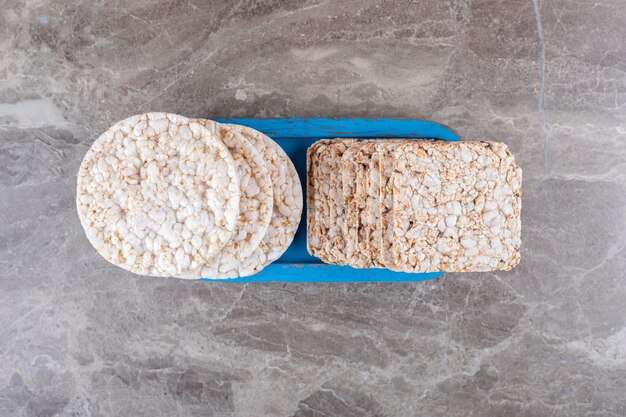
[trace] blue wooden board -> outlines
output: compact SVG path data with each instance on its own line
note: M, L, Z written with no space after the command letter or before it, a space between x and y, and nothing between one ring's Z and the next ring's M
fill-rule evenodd
M235 118L237 119L218 119L217 122L239 124L249 126L266 134L277 142L292 160L297 170L305 193L306 175L306 150L315 141L325 138L381 138L387 137L400 138L437 139L452 141L460 141L459 135L445 126L430 121L389 119L384 118L374 119L357 119L297 118L261 119ZM225 282L410 282L431 279L443 274L442 272L414 274L395 272L384 269L356 269L346 266L327 265L308 254L306 247L306 206L299 227L293 242L280 259L257 274L250 277L231 279L217 279L203 278L203 280Z

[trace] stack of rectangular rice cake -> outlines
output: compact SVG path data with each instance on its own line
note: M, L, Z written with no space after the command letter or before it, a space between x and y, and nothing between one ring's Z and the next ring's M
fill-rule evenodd
M375 139L369 140L333 139L318 141L309 148L307 154L307 246L310 254L329 264L348 265L357 268L386 268L397 271L411 272L511 270L520 261L521 171L505 144L494 142L452 142L406 139Z

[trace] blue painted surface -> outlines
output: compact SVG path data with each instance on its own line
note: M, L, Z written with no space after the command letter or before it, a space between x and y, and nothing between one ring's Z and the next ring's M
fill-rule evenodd
M401 138L433 138L450 141L460 141L459 136L451 129L443 125L431 121L379 118L363 119L347 118L296 118L262 119L237 118L235 119L218 119L219 122L245 125L263 132L274 139L278 138L295 139L299 140L309 138L317 139L328 138L382 138L386 137Z
M263 282L288 282L295 283L332 282L346 283L363 282L413 282L427 280L443 275L442 272L415 274L394 272L381 269L356 269L346 266L329 265L321 263L300 264L275 262L267 267L257 274L249 277L229 279L211 279L207 278L201 279L208 281L244 283Z
M450 141L460 141L459 136L452 130L442 125L428 121L392 119L339 119L317 118L249 119L217 119L218 122L246 125L267 134L281 146L294 163L305 192L306 162L306 149L317 140L325 138L380 138L385 137L427 139L438 139ZM319 259L309 255L306 249L306 206L299 227L292 244L279 260L254 276L234 279L216 279L204 278L203 280L223 282L410 282L431 279L444 274L440 272L433 273L413 274L395 272L384 269L355 269L350 267L323 264Z

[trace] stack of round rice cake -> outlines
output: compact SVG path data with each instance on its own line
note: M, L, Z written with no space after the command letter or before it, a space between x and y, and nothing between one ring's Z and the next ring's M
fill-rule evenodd
M268 169L261 155L252 144L252 143L232 128L204 119L197 119L204 126L214 128L221 133L221 139L233 156L240 182L241 195L239 217L233 238L218 254L193 275L198 275L217 278L229 278L239 276L238 270L243 261L247 259L258 246L266 233L270 222L273 208L273 188Z
M255 148L260 152L263 159L267 165L273 186L274 206L270 222L267 231L257 249L239 265L238 276L248 276L256 273L279 258L287 249L293 240L299 224L303 207L303 190L296 169L287 155L279 145L266 135L246 126L229 124L224 126L239 133L252 143Z
M332 139L315 142L307 151L307 233L309 253L327 263L363 268L377 267L406 272L509 270L520 261L521 172L505 144L494 142L452 142L399 139L356 140L352 139Z
M257 131L235 125L223 125L204 119L188 119L182 116L164 113L150 113L131 117L115 124L95 141L83 160L78 174L77 203L79 217L89 240L99 253L111 263L137 274L195 279L202 278L229 278L254 274L281 256L290 244L298 226L302 209L302 190L295 168L287 156L274 141Z

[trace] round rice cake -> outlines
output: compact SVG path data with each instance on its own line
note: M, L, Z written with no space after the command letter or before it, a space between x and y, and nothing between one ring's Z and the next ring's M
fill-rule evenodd
M303 195L301 183L296 170L291 160L280 146L266 135L254 129L239 125L224 125L243 135L260 152L268 167L273 186L273 192L274 204L271 219L266 234L256 250L227 275L202 275L209 278L227 278L239 276L248 276L256 273L279 258L287 249L292 242L300 222L303 206Z
M205 126L215 127L219 131L222 142L226 145L234 159L239 177L241 193L239 218L233 238L215 257L202 267L202 276L219 277L234 277L240 263L251 255L251 254L259 245L266 233L272 216L273 204L273 186L269 171L260 152L241 134L228 125L221 125L209 120L201 119L195 119Z
M240 190L235 161L217 135L215 130L178 115L165 113L148 113L127 118L115 124L97 139L87 153L79 169L77 185L77 207L80 220L90 242L101 255L110 262L132 272L145 275L196 278L189 273L212 259L231 239L235 231L239 212Z

